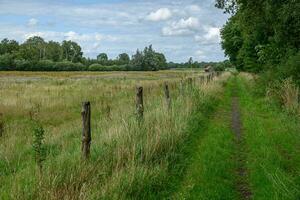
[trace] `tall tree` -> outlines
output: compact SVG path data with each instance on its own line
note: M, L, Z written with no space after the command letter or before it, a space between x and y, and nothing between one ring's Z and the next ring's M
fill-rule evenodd
M104 63L108 61L108 57L106 53L101 53L97 56L97 59L100 63Z
M60 61L62 59L63 55L63 50L60 44L60 43L52 41L49 41L46 45L46 56L45 58L49 60L51 60L55 62Z
M118 59L118 61L122 64L128 64L130 62L130 58L128 54L127 53L123 53L119 55L117 59Z
M21 45L20 50L21 57L27 60L35 61L43 59L45 57L46 49L46 43L42 37L36 36L34 36L29 38Z
M19 43L17 41L13 40L9 40L6 38L2 40L0 44L0 55L8 53L9 54L13 54L11 53L15 52L19 50Z
M63 59L73 62L80 62L82 58L83 53L81 48L76 42L72 41L65 41L65 39L62 43Z

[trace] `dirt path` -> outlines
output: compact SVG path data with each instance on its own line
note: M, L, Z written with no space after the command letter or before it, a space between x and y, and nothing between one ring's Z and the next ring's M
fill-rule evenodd
M239 193L241 199L247 200L252 198L252 194L250 188L248 180L248 172L245 165L246 155L245 157L244 142L242 129L242 125L239 107L239 99L237 93L237 88L233 88L232 107L232 129L235 134L236 138L237 151L236 155L237 163L237 179L236 186Z

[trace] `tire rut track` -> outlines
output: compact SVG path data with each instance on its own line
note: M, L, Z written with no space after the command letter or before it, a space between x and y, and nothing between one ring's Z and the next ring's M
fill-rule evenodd
M249 200L252 199L252 194L249 183L248 178L248 172L245 165L246 159L246 154L244 148L244 141L242 127L241 116L239 106L239 98L237 94L237 89L235 85L232 92L232 129L236 137L236 147L237 145L236 158L237 166L236 173L237 179L236 184L237 190L239 194L241 199L245 200Z

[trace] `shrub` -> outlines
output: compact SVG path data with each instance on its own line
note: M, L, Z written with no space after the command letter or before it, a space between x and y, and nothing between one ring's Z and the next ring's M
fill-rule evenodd
M53 61L49 60L40 60L42 61L38 61L36 65L34 67L35 70L42 71L54 71L57 69L54 67L55 63Z
M89 66L88 69L90 71L128 71L127 69L127 65L119 65L105 66L98 64L93 64Z
M21 59L23 60L15 60L15 62L16 70L21 71L32 71L33 67L34 68L33 66L37 63L30 61L25 60Z
M290 56L288 60L284 63L279 66L279 76L283 79L285 79L291 77L295 83L299 86L300 86L300 53L299 51L296 55Z
M13 70L14 61L13 59L13 55L11 54L2 54L4 55L0 55L0 70Z
M95 63L95 64L90 65L88 68L89 71L105 71L105 67L100 64Z
M59 62L55 63L54 68L58 71L82 71L86 70L86 67L81 63L75 63L68 61L61 61L63 62Z

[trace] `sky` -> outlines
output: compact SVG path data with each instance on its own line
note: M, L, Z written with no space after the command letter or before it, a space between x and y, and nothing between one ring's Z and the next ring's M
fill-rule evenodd
M196 61L220 61L225 59L224 54L220 44L220 30L227 20L229 16L223 13L223 11L214 7L214 0L96 0L0 0L0 40L5 38L12 39L23 42L28 38L35 35L43 37L47 41L52 40L56 41L71 40L80 44L86 57L94 58L100 53L104 52L108 54L109 58L115 58L121 53L127 53L132 56L138 49L142 50L146 46L152 44L156 51L164 53L168 61L179 62L185 62L191 57Z

